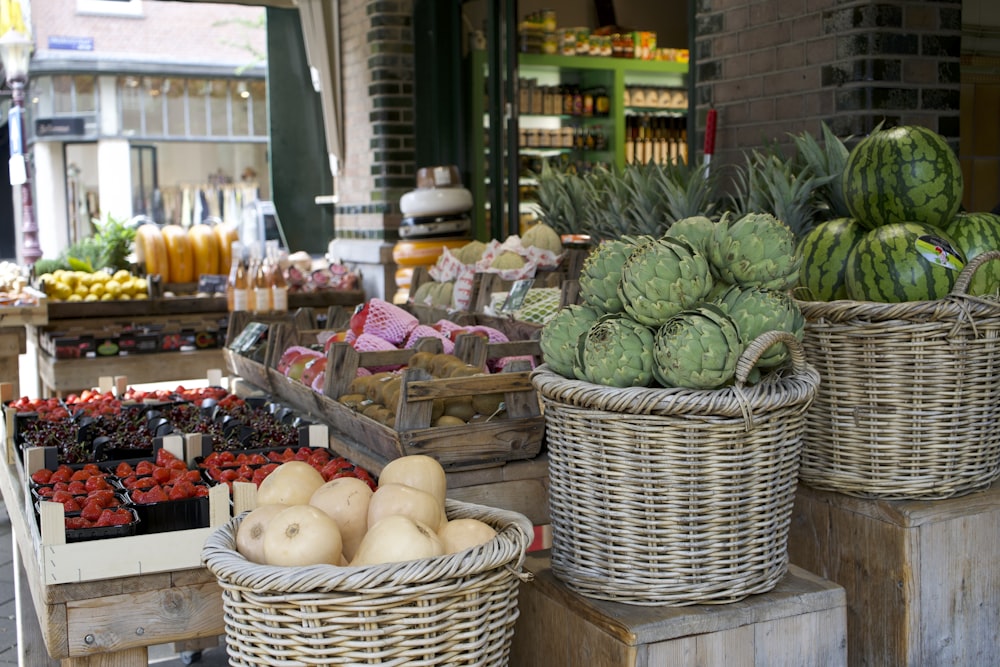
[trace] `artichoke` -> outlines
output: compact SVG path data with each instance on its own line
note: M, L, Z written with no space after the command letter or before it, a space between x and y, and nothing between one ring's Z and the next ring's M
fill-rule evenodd
M684 241L665 236L636 249L624 264L618 292L625 312L637 321L648 326L657 327L663 324L675 314L702 301L712 288L713 282L707 259Z
M678 220L671 224L666 235L670 237L687 241L695 250L708 257L708 249L713 242L715 226L714 222L705 216L693 216Z
M652 383L652 352L654 333L652 329L635 321L623 314L603 315L579 340L576 373L579 378L593 383L614 387L646 387Z
M723 386L733 380L738 359L743 349L737 327L733 320L716 306L703 303L694 309L683 311L672 318L656 332L653 350L653 376L664 387L683 387L695 389L711 389Z
M583 303L598 309L603 313L611 313L622 312L623 306L618 291L622 268L626 260L638 246L650 240L650 237L624 237L620 239L602 241L584 260L579 278L579 298Z
M721 221L715 225L714 242L709 249L709 258L718 276L726 282L769 289L788 289L797 284L801 258L796 251L797 240L793 232L786 224L768 213L750 213L733 222Z
M737 325L744 347L763 333L774 330L786 331L795 335L801 342L804 334L804 318L800 309L796 303L786 292L752 287L733 286L718 297L716 303ZM788 357L787 347L783 344L777 344L765 351L758 361L757 366L761 368L770 368L783 364Z
M555 372L569 379L578 379L574 371L574 365L578 350L578 339L589 330L602 314L595 308L584 305L571 304L559 310L541 329L539 344L544 362Z

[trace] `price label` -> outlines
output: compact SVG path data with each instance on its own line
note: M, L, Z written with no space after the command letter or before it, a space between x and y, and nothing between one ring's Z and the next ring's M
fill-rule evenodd
M526 297L527 293L533 284L534 279L523 279L515 282L512 286L503 304L500 309L500 312L510 314L521 308Z

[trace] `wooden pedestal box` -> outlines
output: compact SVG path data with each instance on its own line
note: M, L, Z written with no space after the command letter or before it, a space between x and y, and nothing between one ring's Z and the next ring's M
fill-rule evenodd
M923 501L869 500L815 489L799 484L789 537L790 561L844 587L847 597L848 661L851 666L935 667L943 665L969 667L996 665L1000 651L1000 487L952 499Z
M719 667L836 667L846 664L846 620L844 589L794 566L771 592L748 597L740 602L718 605L668 606L637 606L591 599L575 594L551 573L547 552L527 557L526 567L536 575L532 581L520 584L519 615L515 628L510 663L519 667Z

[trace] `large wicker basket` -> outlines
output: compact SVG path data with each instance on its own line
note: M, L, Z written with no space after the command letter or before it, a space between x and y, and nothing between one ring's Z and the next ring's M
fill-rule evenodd
M987 259L1000 257L1000 252L978 257L966 266L949 296L938 300L894 304L856 301L798 302L806 320L803 346L810 362L819 372L823 381L807 417L800 479L809 486L856 496L895 499L936 499L961 495L986 487L1000 476L1000 300L968 296L965 292L974 271Z
M548 442L553 574L584 596L639 605L679 605L732 602L772 589L787 571L787 537L796 484L804 416L820 381L793 335L771 331L752 342L740 359L735 386L714 390L633 388L619 389L564 378L541 365L532 376L543 402ZM752 386L744 382L763 350L778 341L787 343L792 353L791 367Z
M250 563L235 550L235 534L245 514L234 518L206 539L202 558L222 586L229 665L245 666L368 665L439 665L506 666L517 610L518 584L531 576L521 569L533 526L520 514L449 500L446 507L449 518L476 518L491 524L499 534L491 542L460 554L385 565L353 568L321 565L297 568L275 567Z

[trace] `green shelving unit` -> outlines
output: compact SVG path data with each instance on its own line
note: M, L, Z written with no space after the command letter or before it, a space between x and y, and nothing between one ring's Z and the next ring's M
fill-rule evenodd
M652 87L682 91L687 96L689 69L687 63L639 60L609 57L520 54L518 58L518 71L509 75L522 79L536 79L546 85L574 85L584 88L602 87L609 95L609 114L605 116L570 116L562 114L545 114L551 123L587 125L603 124L608 144L603 152L585 151L587 157L622 168L626 165L626 117L631 113L652 113L690 117L690 104L682 108L653 107L646 105L631 107L625 106L626 88L631 87ZM488 189L491 185L487 165L489 152L498 148L490 146L486 136L486 56L484 51L471 51L470 56L471 83L469 157L471 182L469 186L474 198L473 223L476 237L486 241L491 234L487 215ZM538 121L538 114L527 114L521 108L517 120ZM540 147L539 152L549 151L554 154L572 152L558 147Z

